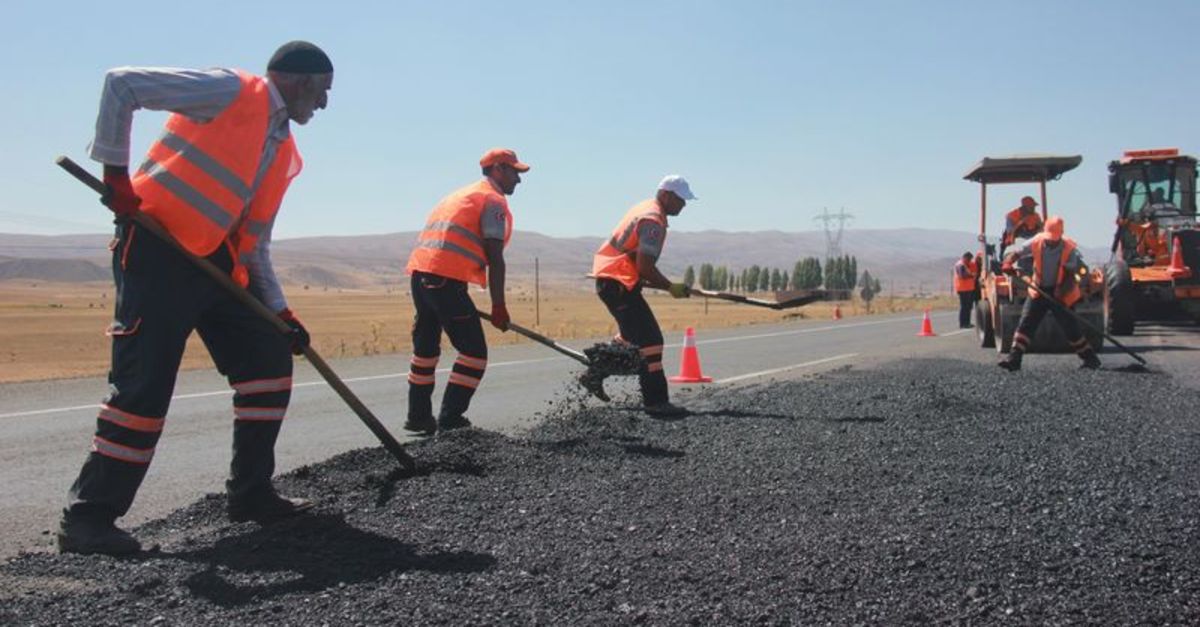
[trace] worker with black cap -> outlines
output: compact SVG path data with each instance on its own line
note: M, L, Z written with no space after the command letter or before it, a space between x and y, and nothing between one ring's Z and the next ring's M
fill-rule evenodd
M311 42L294 41L281 46L269 60L266 77L235 69L118 68L107 72L90 157L104 164L105 204L116 215L112 267L117 291L114 319L108 331L113 343L108 395L101 406L91 450L71 490L56 539L62 552L122 554L141 550L137 539L114 525L128 511L151 462L162 430L187 338L196 330L233 390L233 452L227 488L227 513L232 520L266 523L311 509L310 501L280 496L273 489L274 447L290 398L293 353L299 354L309 341L308 332L289 308L271 264L269 248L275 218L288 185L303 167L289 123L306 124L317 109L325 109L334 71L328 56ZM243 306L172 247L140 229L128 218L141 212L162 225L183 248L221 268L279 315L293 330L287 337ZM133 113L139 109L170 111L165 129L135 173L129 174L129 143Z

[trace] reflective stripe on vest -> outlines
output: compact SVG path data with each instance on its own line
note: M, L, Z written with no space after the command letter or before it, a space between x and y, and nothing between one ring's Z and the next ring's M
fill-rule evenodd
M603 243L593 258L592 275L598 278L608 278L618 280L628 289L633 289L641 280L636 264L636 252L640 243L637 234L637 225L642 220L649 219L661 225L665 230L667 226L666 219L659 208L656 200L651 199L639 203L629 210L614 230L609 239Z
M431 213L410 255L406 268L407 273L418 271L485 286L487 261L481 223L485 211L490 207L499 207L504 213L505 224L504 245L508 243L512 230L512 217L505 198L487 178L457 190L441 200Z
M264 147L270 133L271 95L266 79L239 71L241 89L233 101L212 120L200 123L177 113L171 116L161 137L152 145L147 157L133 178L135 190L142 199L142 210L160 223L190 252L202 257L211 254L227 239L235 246L233 278L246 287L249 277L242 265L256 248L259 238L268 231L289 183L302 169L303 164L291 136L280 140L271 163L263 168Z

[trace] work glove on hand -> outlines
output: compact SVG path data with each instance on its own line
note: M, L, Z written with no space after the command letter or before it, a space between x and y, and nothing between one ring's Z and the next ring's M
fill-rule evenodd
M139 211L140 199L133 190L127 167L105 165L103 181L107 187L107 191L101 198L101 202L114 212L118 218L128 218Z
M496 328L502 331L507 331L511 320L505 304L501 303L492 305L491 314L491 324Z
M278 313L279 318L283 320L291 329L287 336L290 343L293 354L298 355L302 354L304 349L310 345L310 336L305 327L296 316L288 307Z
M669 286L668 290L672 297L677 298L686 298L690 297L690 290L686 284L682 283L673 283Z
M1001 272L1006 275L1012 276L1017 274L1017 269L1016 269L1012 260L1005 260L1001 266Z

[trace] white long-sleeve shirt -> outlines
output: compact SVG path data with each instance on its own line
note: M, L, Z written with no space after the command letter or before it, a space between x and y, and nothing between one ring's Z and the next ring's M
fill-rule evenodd
M89 147L89 155L93 160L109 165L128 166L133 113L139 109L176 112L201 123L212 120L234 101L241 89L241 82L235 70L223 68L205 70L147 67L121 67L106 73L94 138ZM270 258L270 245L274 221L259 236L255 249L245 263L250 277L250 291L275 312L288 307ZM254 192L273 161L279 145L290 133L286 104L276 88L268 81L271 108L268 137L264 144L260 166L250 189Z

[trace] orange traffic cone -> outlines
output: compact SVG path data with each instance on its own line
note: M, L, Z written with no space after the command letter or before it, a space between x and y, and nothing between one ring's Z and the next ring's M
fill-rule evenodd
M925 309L923 318L921 331L917 335L921 337L927 337L936 336L932 328L931 320L929 314L929 309Z
M833 311L832 320L839 320L843 318L840 311L840 304L835 304Z
M688 327L685 332L681 358L680 374L669 378L669 382L680 383L698 383L711 382L713 378L702 375L698 352L695 342L694 328Z
M1173 242L1173 249L1170 264L1167 270L1168 275L1173 279L1182 279L1189 278L1193 272L1184 263L1180 238L1176 237Z

